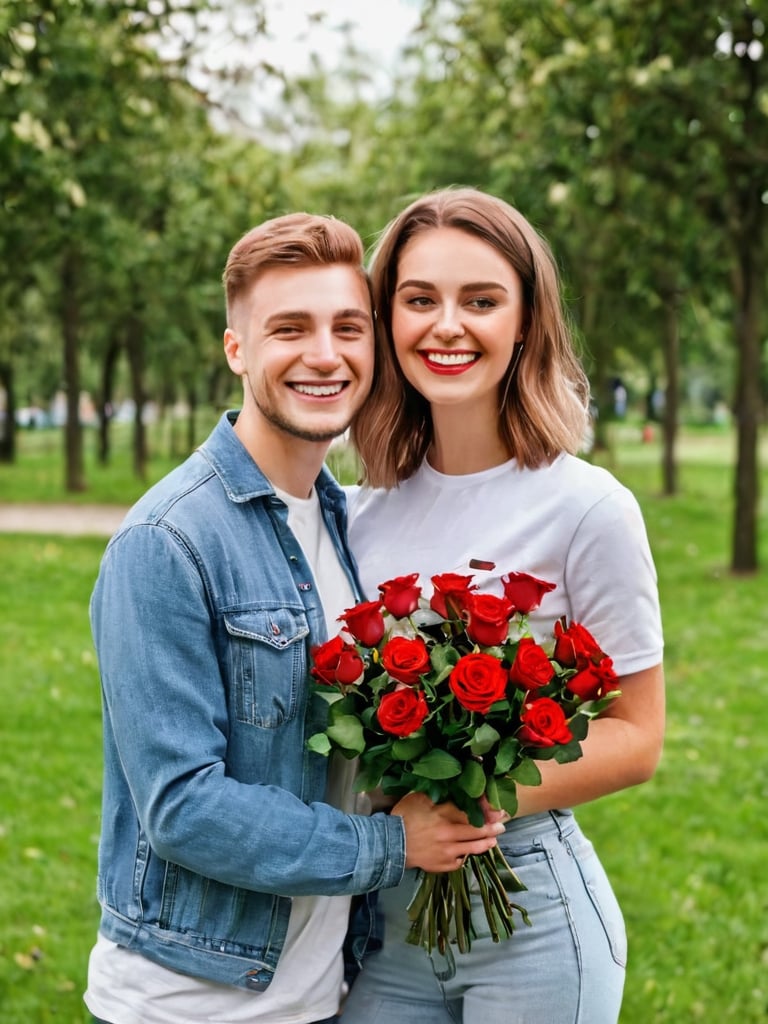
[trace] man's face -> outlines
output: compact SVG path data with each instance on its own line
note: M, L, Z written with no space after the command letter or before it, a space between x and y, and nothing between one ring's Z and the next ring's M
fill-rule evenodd
M277 431L306 441L327 442L345 431L370 390L374 358L373 321L368 290L362 275L349 265L335 264L306 267L269 269L263 273L231 312L231 325L224 334L225 350L231 370L244 380L243 413L256 430Z

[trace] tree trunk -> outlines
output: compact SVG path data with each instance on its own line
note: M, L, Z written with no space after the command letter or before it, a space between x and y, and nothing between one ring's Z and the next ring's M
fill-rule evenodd
M194 450L196 443L197 400L197 395L194 385L188 389L187 399L188 405L187 432L187 454Z
M115 373L120 352L120 343L111 337L105 354L102 369L100 398L98 411L99 421L98 457L100 464L105 466L109 463L111 451L110 425L114 412L113 402Z
M758 552L757 548L759 488L758 483L758 440L762 406L760 388L761 356L761 313L765 288L765 270L761 259L762 247L763 207L760 198L756 197L756 205L742 223L750 228L742 234L735 281L736 308L735 315L735 337L738 356L738 368L734 408L737 425L737 457L734 481L734 510L731 569L735 572L750 573L758 569Z
M13 367L12 362L0 362L0 390L5 391L5 417L0 423L0 463L15 463L16 449L15 415L16 411L15 386Z
M132 394L135 405L133 444L133 467L135 476L142 481L146 479L146 471L148 456L146 434L144 420L144 409L146 398L144 387L144 326L138 314L132 313L128 319L126 333L126 343L131 379Z
M665 403L662 425L663 446L662 459L663 494L668 497L677 494L677 466L675 449L678 427L679 405L679 299L678 293L669 293L664 298L663 356L666 380Z
M77 253L71 249L65 254L62 266L61 283L61 306L60 310L64 351L63 362L66 399L66 422L64 428L65 470L65 488L67 492L80 492L86 489L83 452L83 434L79 414L79 407L81 386L80 379L79 344L80 314L78 294L79 260Z

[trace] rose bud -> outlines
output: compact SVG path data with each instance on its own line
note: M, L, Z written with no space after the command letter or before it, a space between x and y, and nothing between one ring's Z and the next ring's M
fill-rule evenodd
M523 746L548 747L567 744L572 738L572 734L568 726L564 711L560 705L550 698L540 697L524 705L521 711L521 719L523 723L516 736Z
M514 663L510 671L510 679L517 685L527 690L534 689L547 685L552 679L555 673L549 658L543 648L530 637L523 637L519 642Z
M580 669L586 667L589 663L598 664L605 655L590 632L581 624L574 622L565 628L563 620L558 620L554 627L555 643L554 657L557 662L565 667L576 667Z
M343 614L338 617L338 621L344 622L348 631L358 642L367 647L375 647L383 637L385 630L385 624L381 609L381 602L377 601L360 602L351 609L346 609Z
M520 614L525 615L538 608L545 594L556 588L556 584L545 581L525 573L513 572L501 577L506 597Z
M415 584L419 573L414 573L407 576L397 577L379 585L379 590L385 609L395 618L400 619L409 616L418 608L421 591L421 587Z
M321 645L314 646L310 652L314 663L310 673L314 678L327 685L339 684L343 686L351 685L357 682L364 673L364 663L353 645L345 643L339 635Z
M467 593L465 599L463 617L467 623L466 632L472 641L482 646L494 646L502 643L507 639L509 631L509 622L515 611L513 604L505 597L473 593Z
M477 586L470 586L473 576L466 576L453 573L445 573L431 577L434 591L430 601L430 607L439 615L446 619L456 619L461 617L466 596L471 591L476 590Z
M582 701L596 700L620 688L618 677L613 667L612 659L606 656L596 665L590 663L578 672L566 682L566 688Z

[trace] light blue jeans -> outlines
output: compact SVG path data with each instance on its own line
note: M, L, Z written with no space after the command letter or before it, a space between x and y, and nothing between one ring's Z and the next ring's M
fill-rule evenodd
M435 950L432 954L404 942L409 923L406 910L418 876L409 870L399 887L379 892L379 908L385 916L384 949L368 957L343 1010L341 1024L617 1024L622 997L626 962L626 935L621 911L600 861L570 811L534 815L511 822L499 842L506 858L528 889L511 895L511 900L526 907L532 923L528 928L516 914L517 927L512 937L494 943L486 926L479 895L474 902L473 920L478 934L469 953L453 955L454 965Z

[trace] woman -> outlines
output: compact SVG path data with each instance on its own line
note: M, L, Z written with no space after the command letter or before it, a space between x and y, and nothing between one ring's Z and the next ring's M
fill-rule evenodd
M385 229L373 257L371 271L379 328L375 389L352 431L365 468L365 485L350 501L350 536L367 593L374 595L380 582L418 571L423 582L442 572L472 573L483 591L503 592L498 577L510 571L525 572L556 584L529 621L538 640L547 639L560 615L583 624L612 656L623 694L590 729L581 760L565 765L541 761L542 785L518 788L519 810L498 843L528 889L512 898L527 907L533 926L519 926L511 938L494 944L477 913L478 934L469 953L442 958L405 943L407 905L416 880L410 872L398 888L378 894L385 918L384 948L367 960L344 1009L344 1024L397 1022L485 1024L610 1024L618 1019L625 972L626 940L621 913L601 865L568 808L651 778L661 753L664 724L662 641L655 573L640 512L634 497L606 471L576 457L587 427L588 383L576 357L561 301L556 265L547 245L520 213L501 200L472 189L448 189L417 199ZM493 562L492 572L473 571L471 560Z

